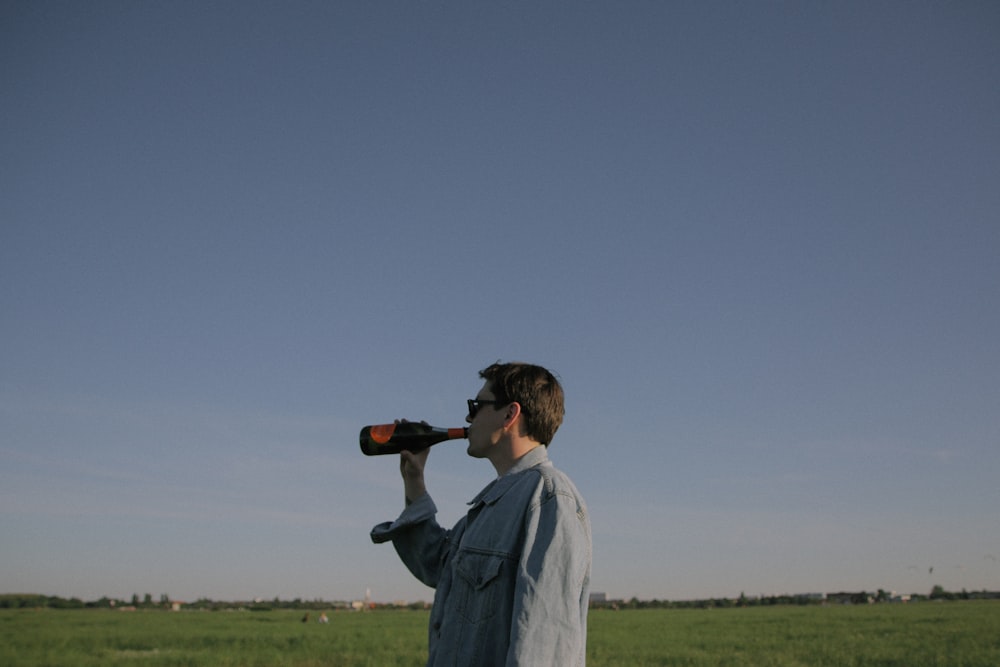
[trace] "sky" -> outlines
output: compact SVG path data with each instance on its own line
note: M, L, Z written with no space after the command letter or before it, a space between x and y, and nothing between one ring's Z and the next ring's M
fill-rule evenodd
M404 501L396 457L363 457L356 441L361 426L404 418L458 427L481 386L477 371L498 360L539 363L557 373L566 391L566 418L549 451L586 497L593 528L592 590L619 599L683 599L846 591L1000 590L1000 5L994 2L107 2L2 1L0 16L0 591L77 597L350 600L431 600L434 593L410 576L390 546L370 543L371 526L396 517ZM495 471L451 442L432 450L426 479L443 525L451 526Z

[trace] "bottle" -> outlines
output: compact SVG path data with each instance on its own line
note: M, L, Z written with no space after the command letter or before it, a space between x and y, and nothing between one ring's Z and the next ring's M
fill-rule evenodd
M400 453L403 449L413 452L425 449L435 444L452 439L468 438L468 429L464 427L452 428L433 427L423 423L411 422L394 423L365 426L361 431L359 436L361 451L368 456Z

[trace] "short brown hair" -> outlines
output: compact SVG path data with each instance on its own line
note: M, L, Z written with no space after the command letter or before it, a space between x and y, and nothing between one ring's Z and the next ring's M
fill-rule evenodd
M527 435L540 443L548 445L551 441L564 418L564 397L563 390L557 378L551 372L540 366L519 362L503 363L497 362L479 372L479 376L489 382L499 406L515 402L520 404L524 415Z

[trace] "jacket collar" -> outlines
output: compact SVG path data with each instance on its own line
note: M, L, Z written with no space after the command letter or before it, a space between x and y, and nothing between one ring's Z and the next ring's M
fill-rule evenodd
M508 472L496 479L488 485L468 504L474 506L480 503L487 504L492 504L499 500L515 482L517 474L534 467L548 463L547 446L539 445L518 459Z

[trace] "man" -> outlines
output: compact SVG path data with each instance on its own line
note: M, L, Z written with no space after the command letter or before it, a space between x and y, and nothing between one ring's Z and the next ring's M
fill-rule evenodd
M563 391L557 379L543 367L521 363L494 364L478 373L486 381L475 399L469 401L468 455L490 460L498 476L470 502L470 510L449 532L436 523L436 507L425 489L423 473L429 450L401 453L400 468L404 482L406 506L398 520L377 525L370 535L376 544L391 540L402 561L419 580L436 589L430 621L428 666L487 667L505 665L552 667L584 665L591 557L591 530L585 504L571 480L550 463L546 450L564 416Z

